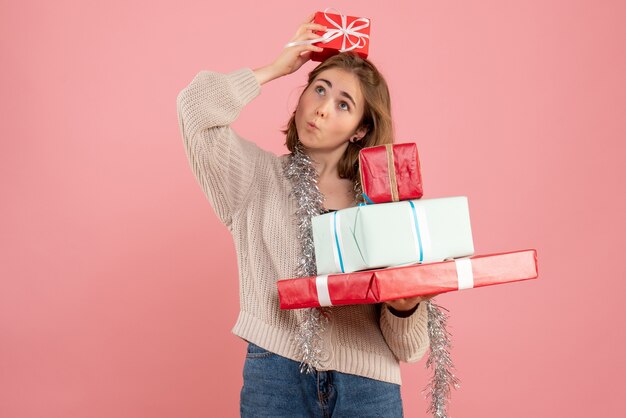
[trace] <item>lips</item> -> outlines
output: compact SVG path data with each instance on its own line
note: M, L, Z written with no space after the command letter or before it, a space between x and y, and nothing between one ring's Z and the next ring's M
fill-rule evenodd
M318 128L315 123L309 122L307 122L307 126L313 129L318 129Z

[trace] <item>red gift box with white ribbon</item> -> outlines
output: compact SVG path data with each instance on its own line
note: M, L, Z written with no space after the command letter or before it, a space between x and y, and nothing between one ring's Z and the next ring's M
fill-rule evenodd
M314 17L314 23L322 24L327 27L327 32L317 31L313 31L321 37L314 45L324 48L322 52L313 52L310 59L314 61L322 62L331 56L343 52L354 52L363 58L367 58L369 51L370 19L366 18L343 15L339 13L326 13L330 10L336 10L328 7L325 11L316 13Z
M359 167L362 190L368 203L382 203L418 199L423 196L423 191L417 147L415 143L401 143L384 145L365 148L360 151L359 160Z
M526 250L461 258L447 261L349 273L281 280L277 282L281 309L288 309L357 304L372 304L390 300L421 296L538 278L537 257L536 250Z

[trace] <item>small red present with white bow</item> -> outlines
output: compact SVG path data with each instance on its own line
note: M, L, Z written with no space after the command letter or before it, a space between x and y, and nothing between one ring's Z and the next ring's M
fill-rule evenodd
M325 49L320 52L313 52L311 55L311 60L321 62L332 56L342 52L354 52L363 58L367 58L369 51L370 19L366 18L343 15L339 13L326 13L330 10L335 10L330 8L322 12L316 12L314 19L314 23L322 24L327 27L327 32L315 31L322 38L314 44Z

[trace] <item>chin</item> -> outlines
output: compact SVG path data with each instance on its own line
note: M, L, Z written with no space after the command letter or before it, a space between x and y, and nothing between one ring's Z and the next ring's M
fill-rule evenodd
M304 135L300 135L300 130L298 130L298 137L299 141L304 147L308 148L313 147L315 146L315 142L313 138L307 133L305 131Z
M318 147L315 147L315 145L310 143L311 142L304 141L301 139L300 138L300 143L304 151L313 150L314 150Z
M312 138L308 136L303 136L305 137L299 137L299 140L303 147L307 149L319 149L323 148L319 143Z

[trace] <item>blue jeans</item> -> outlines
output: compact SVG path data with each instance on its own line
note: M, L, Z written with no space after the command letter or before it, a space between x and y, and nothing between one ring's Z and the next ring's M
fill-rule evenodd
M317 371L309 374L300 372L300 363L280 356L249 343L243 374L243 387L241 391L240 408L242 418L308 418L331 418L376 417L395 418L403 416L401 395L399 385L335 371Z

